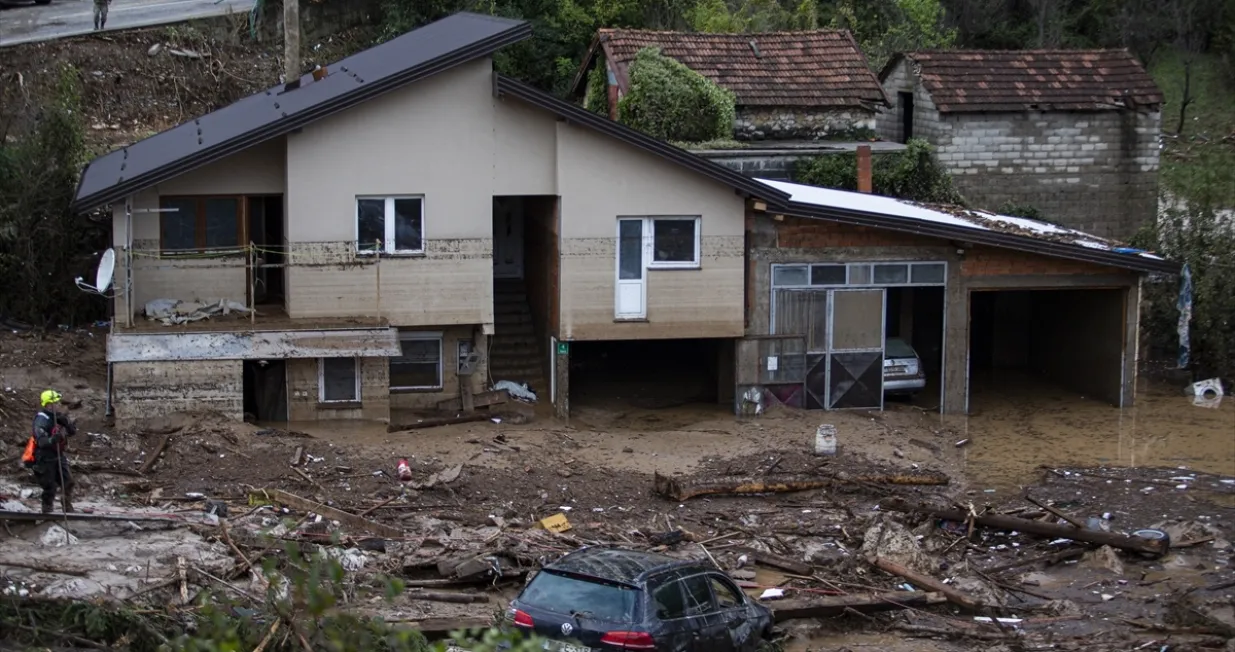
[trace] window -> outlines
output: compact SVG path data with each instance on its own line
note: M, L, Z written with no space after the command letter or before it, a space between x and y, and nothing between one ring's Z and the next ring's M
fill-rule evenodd
M727 582L717 576L711 575L709 579L713 593L719 606L722 610L740 607L743 603L735 589Z
M673 581L654 590L653 597L657 617L661 620L670 620L685 617L686 611L682 589L682 581Z
M944 284L946 276L945 264L941 263L931 263L929 264L919 264L911 266L911 283L916 284Z
M442 389L442 337L440 333L432 333L408 331L400 333L401 355L390 358L390 390L409 390Z
M683 580L683 586L685 590L686 616L697 616L714 611L712 603L712 597L707 579L704 575L697 575Z
M519 599L529 605L555 613L575 613L588 612L588 618L610 622L630 622L634 619L636 605L640 596L638 591L630 587L572 576L563 575L550 571L543 571L535 575Z
M652 218L652 257L650 267L698 267L700 260L700 245L698 223L698 218Z
M354 358L321 358L319 362L319 374L320 402L325 403L354 402L360 401L360 384L359 361Z
M356 212L357 234L357 248L360 253L411 254L424 254L423 221L423 197L358 197Z
M842 285L846 283L846 265L814 265L811 269L811 285Z
M773 284L777 286L804 286L809 284L808 268L805 266L777 266L773 268Z
M947 264L943 262L882 262L878 263L863 262L859 263L794 264L771 264L772 286L776 289L797 289L854 286L937 286L946 285Z
M873 283L877 285L896 285L907 284L909 280L909 274L908 265L902 264L885 264L883 265L874 265L873 272Z
M235 248L241 245L241 197L161 197L160 202L160 249L169 252Z

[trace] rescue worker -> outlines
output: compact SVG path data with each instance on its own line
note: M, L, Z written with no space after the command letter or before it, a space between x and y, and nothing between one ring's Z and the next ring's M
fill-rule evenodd
M107 18L108 8L111 0L93 0L94 18L94 28L96 32L104 29L105 23Z
M76 428L63 411L60 392L49 389L41 393L41 409L36 415L33 422L33 436L35 447L33 468L36 479L42 488L42 513L50 513L54 505L57 487L62 488L62 507L66 513L73 511L72 500L72 490L74 485L65 451L68 436L76 435Z

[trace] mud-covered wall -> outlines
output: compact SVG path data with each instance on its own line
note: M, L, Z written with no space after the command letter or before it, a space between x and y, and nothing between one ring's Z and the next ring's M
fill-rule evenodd
M442 389L406 390L392 392L387 388L393 420L395 410L433 408L439 401L460 396L458 365L458 349L460 341L471 342L474 350L479 349L482 353L482 362L470 378L472 393L484 391L488 376L486 342L487 336L478 334L480 330L469 326L446 328L436 332L442 332Z
M214 361L137 362L117 363L113 364L113 402L116 422L129 423L181 412L195 412L214 411L238 421L243 420L243 385L242 360L218 360Z
M298 421L355 419L388 421L390 412L389 371L389 358L358 358L361 384L359 401L354 403L321 403L320 359L291 359L286 362L289 420Z

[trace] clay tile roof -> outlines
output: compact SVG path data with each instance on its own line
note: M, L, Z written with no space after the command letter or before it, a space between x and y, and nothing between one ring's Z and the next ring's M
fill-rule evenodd
M1159 106L1163 101L1162 92L1134 56L1126 50L1040 50L1006 51L953 50L911 52L893 58L880 76L882 80L902 59L907 58L915 65L923 85L941 112L1051 110L1113 110L1125 106Z
M711 34L623 29L600 29L597 37L607 59L617 65L619 82L624 90L627 83L626 67L633 61L638 51L646 47L659 47L662 52L733 92L739 105L776 107L853 107L887 103L882 87L852 36L845 30L821 30L748 34Z

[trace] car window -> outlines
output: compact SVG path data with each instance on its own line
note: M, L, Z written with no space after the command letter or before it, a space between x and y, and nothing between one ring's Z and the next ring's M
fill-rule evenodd
M711 594L706 577L702 575L698 575L684 579L683 584L685 590L686 616L697 616L714 611Z
M735 591L727 582L715 575L711 575L709 578L712 590L719 608L723 610L739 607L742 603L741 599Z
M888 338L885 343L885 356L888 358L912 358L917 356L912 347L904 340L900 338Z
M561 614L586 613L591 618L613 622L633 621L638 590L634 588L569 576L542 570L529 584L518 600L531 606Z
M682 582L674 581L663 585L653 590L652 598L657 618L661 620L670 620L684 617L686 610L682 588Z

